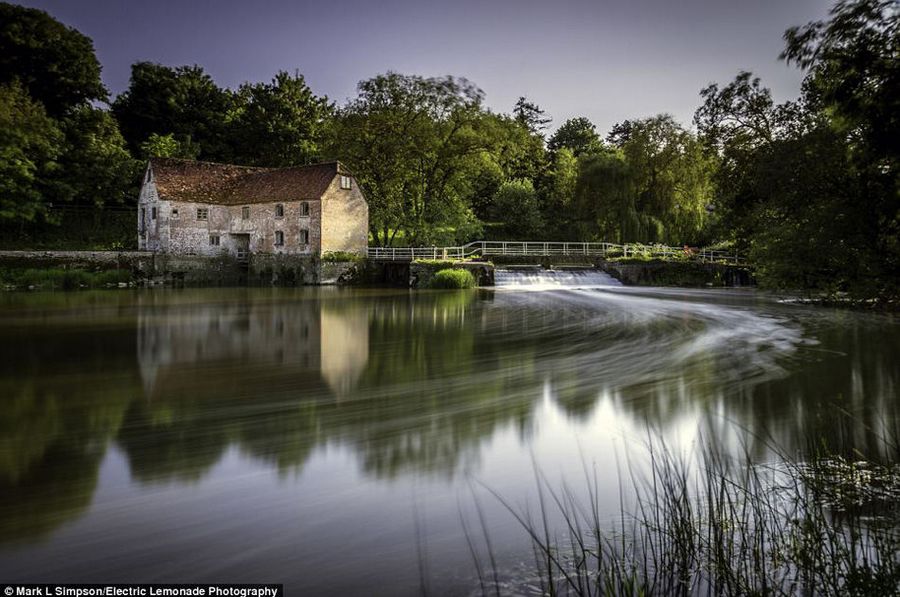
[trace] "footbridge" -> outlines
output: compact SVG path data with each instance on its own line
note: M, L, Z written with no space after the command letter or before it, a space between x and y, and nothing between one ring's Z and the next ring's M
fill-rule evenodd
M676 247L662 245L622 244L599 242L506 241L476 241L458 246L436 247L368 247L367 258L375 261L398 262L409 262L421 259L454 260L501 257L532 257L587 256L605 259L622 259L637 258L669 261L684 260L742 265L743 261L735 253L704 248Z

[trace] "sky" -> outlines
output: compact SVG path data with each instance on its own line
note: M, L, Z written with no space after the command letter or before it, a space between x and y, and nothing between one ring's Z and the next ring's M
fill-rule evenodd
M17 3L41 9L92 38L102 69L103 80L114 96L127 88L131 63L146 60L172 66L199 64L222 86L234 88L246 81L269 81L278 70L300 71L313 91L341 104L355 96L357 82L388 71L427 76L464 76L484 90L488 107L499 112L510 112L518 97L523 95L543 108L553 119L551 130L572 117L587 116L604 136L616 122L668 112L687 125L700 102L699 91L711 82L728 83L741 69L754 71L780 102L797 96L802 72L778 60L785 28L826 17L831 0L567 0L537 2L530 0L462 0L439 2L424 0L151 0L24 0Z

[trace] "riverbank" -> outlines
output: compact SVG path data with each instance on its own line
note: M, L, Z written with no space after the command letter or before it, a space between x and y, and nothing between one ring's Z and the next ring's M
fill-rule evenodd
M75 290L81 288L93 288L131 286L147 287L162 286L191 287L222 286L290 286L352 283L359 277L361 262L345 256L327 257L269 254L252 255L245 261L226 255L212 257L188 255L173 255L136 251L0 251L0 284L9 289Z
M70 289L130 286L171 286L186 287L223 286L291 286L344 284L428 288L435 274L442 269L464 269L473 276L478 286L489 287L495 284L494 268L547 270L552 271L579 268L603 271L627 286L718 287L743 287L756 285L751 268L731 264L687 261L599 259L588 256L502 257L495 261L461 260L370 261L345 255L330 255L324 257L275 254L254 254L243 260L225 255L213 257L185 255L172 255L137 251L0 251L0 281L6 289Z

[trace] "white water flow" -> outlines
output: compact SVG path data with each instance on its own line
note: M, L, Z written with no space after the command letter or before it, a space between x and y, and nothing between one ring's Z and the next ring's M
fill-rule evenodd
M495 287L522 287L537 288L572 287L579 288L603 286L622 286L620 282L608 274L599 270L586 269L554 270L524 268L520 269L495 269Z

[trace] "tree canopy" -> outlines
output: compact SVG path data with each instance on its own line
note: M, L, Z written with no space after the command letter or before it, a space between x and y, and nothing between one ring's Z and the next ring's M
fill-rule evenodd
M594 124L584 117L578 117L567 120L548 140L547 147L552 153L564 148L570 150L576 157L588 153L595 153L603 149L603 143L596 131Z
M51 117L59 117L71 108L96 100L106 100L107 92L100 78L101 67L95 55L92 40L74 29L64 25L43 11L2 2L0 6L0 84L8 84L17 81L35 101L40 102Z

